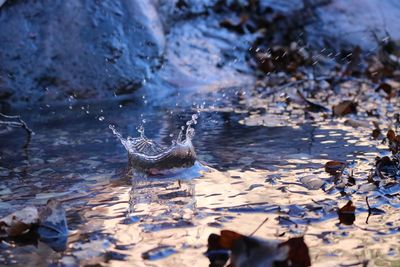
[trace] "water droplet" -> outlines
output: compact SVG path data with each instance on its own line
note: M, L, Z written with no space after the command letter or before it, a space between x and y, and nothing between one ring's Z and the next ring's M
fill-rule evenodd
M104 116L101 116L97 119L100 121L104 121L105 117L104 119Z

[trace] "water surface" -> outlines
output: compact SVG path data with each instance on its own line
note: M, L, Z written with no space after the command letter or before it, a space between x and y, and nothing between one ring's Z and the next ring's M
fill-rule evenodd
M27 149L22 148L26 138L22 130L15 129L1 136L0 189L0 216L5 215L26 205L44 204L50 198L56 198L65 205L70 232L66 251L58 252L39 240L21 241L9 240L1 242L0 263L20 265L52 265L103 264L109 266L120 266L128 263L133 266L208 266L208 260L203 254L206 250L208 235L224 229L229 229L250 235L267 216L268 222L257 231L256 235L264 238L285 240L290 236L305 235L314 266L337 266L341 264L361 264L365 261L384 266L398 261L399 216L397 211L399 186L394 186L388 191L379 191L365 181L376 156L385 152L383 144L370 139L370 130L356 130L337 119L307 121L295 110L281 110L279 106L269 107L267 113L238 105L227 109L226 104L169 108L147 104L142 101L124 102L112 101L106 103L35 107L35 111L17 110L35 132ZM199 160L194 169L168 178L135 176L128 172L127 152L108 127L111 123L124 135L137 136L137 127L143 125L148 137L167 145L177 138L181 126L201 109L193 142ZM355 184L340 191L323 167L327 160L343 160L354 166ZM335 209L345 204L351 198L357 207L356 223L351 226L340 225ZM370 204L385 211L367 219L366 195L370 196ZM302 178L312 175L323 185L315 187L304 183ZM276 113L280 121L285 123L273 124Z

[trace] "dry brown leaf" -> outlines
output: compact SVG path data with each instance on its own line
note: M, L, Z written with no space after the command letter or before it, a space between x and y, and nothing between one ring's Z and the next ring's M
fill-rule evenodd
M375 140L379 138L381 136L382 132L377 122L373 121L373 124L375 128L374 129L372 132L372 136Z
M346 163L338 161L328 161L325 165L325 171L330 174L332 175L336 175L342 172L346 165Z
M396 96L396 91L391 84L387 83L382 83L378 85L375 90L377 92L381 90L385 92L387 96L387 99L390 99Z
M352 201L350 199L347 204L338 210L338 214L340 223L347 225L351 225L354 223L355 219L355 213L356 207L354 206Z
M300 237L291 238L287 241L280 244L280 246L288 246L289 248L289 253L287 261L291 261L291 266L301 267L304 267L311 266L311 259L310 259L308 246L306 245L304 241L304 236Z
M5 217L0 220L0 236L8 236L12 237L20 235L26 233L30 230L32 226L37 225L39 221L39 216L37 208L32 206L28 206Z
M348 114L355 113L357 113L357 103L349 100L346 100L332 107L333 115L336 116L344 116Z
M400 153L400 135L396 135L396 134L391 128L387 133L387 135L386 136L389 143L389 150L394 154Z
M229 230L222 230L221 233L219 243L221 248L226 249L232 249L234 242L239 239L243 237L243 235L237 233Z
M213 234L209 235L207 255L212 263L211 266L224 266L228 260L228 256L224 257L224 255L220 254L222 249L229 249L231 252L229 257L230 261L228 266L233 267L258 266L268 267L279 266L289 266L306 267L311 265L308 248L304 241L303 237L292 238L285 242L281 242L274 240L265 240L249 236L245 236L229 230L223 230L220 235Z

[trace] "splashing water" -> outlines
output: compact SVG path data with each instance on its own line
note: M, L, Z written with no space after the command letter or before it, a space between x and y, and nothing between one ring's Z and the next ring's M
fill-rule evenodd
M188 167L193 166L196 160L196 154L192 142L195 132L192 126L197 124L198 115L193 114L190 120L186 124L186 132L184 126L182 126L181 130L176 140L172 141L172 144L168 147L159 144L145 136L143 124L138 129L140 136L135 138L129 137L125 138L117 131L113 125L108 126L120 141L128 152L130 165L136 169L147 170L162 170L166 169ZM185 137L183 140L183 133L185 130Z

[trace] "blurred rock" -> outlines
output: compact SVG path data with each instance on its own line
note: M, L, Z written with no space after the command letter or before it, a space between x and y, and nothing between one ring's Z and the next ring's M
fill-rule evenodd
M131 1L45 1L8 1L0 8L0 97L14 101L25 101L30 102L60 100L66 99L71 95L77 98L97 98L132 92L141 85L143 80L148 77L151 69L156 67L160 56L164 48L164 33L155 7L152 2L135 0Z

